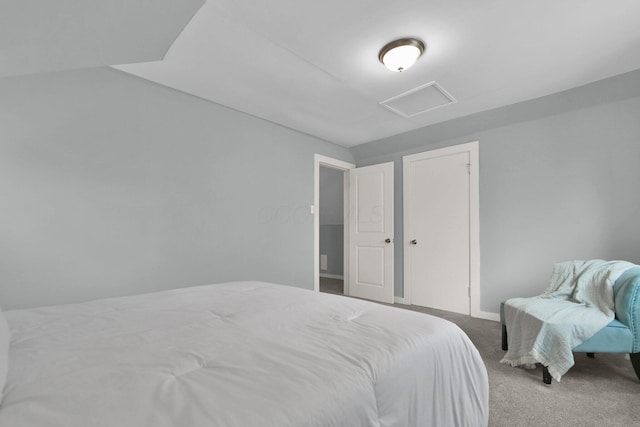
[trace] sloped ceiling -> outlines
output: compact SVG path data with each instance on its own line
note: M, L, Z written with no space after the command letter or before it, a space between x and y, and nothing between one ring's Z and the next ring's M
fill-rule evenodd
M553 93L640 68L640 0L603 1L599 0L348 0L303 1L299 0L209 0L180 35L163 61L117 67L123 70L154 81L348 147L443 121ZM403 117L379 105L381 101L435 80L458 102L408 118ZM426 53L413 67L400 74L388 71L377 59L379 49L389 41L406 36L420 37L427 43Z
M161 60L174 40L205 0L1 0L0 5L0 77L134 62Z
M0 16L0 76L31 73L110 64L123 71L347 147L387 137L432 124L569 89L640 68L640 1L636 0L393 0L209 0L198 10L204 0L3 0ZM379 103L433 81L458 101L411 117L402 117ZM388 42L408 35L424 39L428 49L415 66L400 74L388 71L377 59L379 49Z

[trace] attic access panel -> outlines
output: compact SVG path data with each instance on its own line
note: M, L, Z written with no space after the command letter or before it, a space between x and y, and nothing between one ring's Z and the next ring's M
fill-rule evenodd
M443 106L458 102L438 84L434 81L423 85L381 102L379 104L396 113L404 117L412 117Z

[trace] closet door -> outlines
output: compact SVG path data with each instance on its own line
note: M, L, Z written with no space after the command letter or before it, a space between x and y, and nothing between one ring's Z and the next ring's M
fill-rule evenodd
M404 221L405 298L409 297L412 304L466 314L470 314L470 301L472 269L471 200L470 179L472 164L470 147L466 144L403 157Z

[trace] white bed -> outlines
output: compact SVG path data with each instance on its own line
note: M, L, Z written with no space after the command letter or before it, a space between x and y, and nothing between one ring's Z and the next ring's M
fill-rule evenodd
M0 427L82 427L101 426L134 427L195 426L281 427L288 426L485 426L488 421L488 381L485 367L471 340L454 324L432 316L353 299L260 282L238 282L179 289L129 297L105 299L85 303L4 312L11 331L8 377L0 410Z

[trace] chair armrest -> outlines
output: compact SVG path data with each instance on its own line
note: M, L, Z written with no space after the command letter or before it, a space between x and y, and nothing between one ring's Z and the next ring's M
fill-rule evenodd
M631 329L633 337L633 353L640 352L640 268L635 267L626 271L616 282L614 286L614 299L616 318L622 323Z

